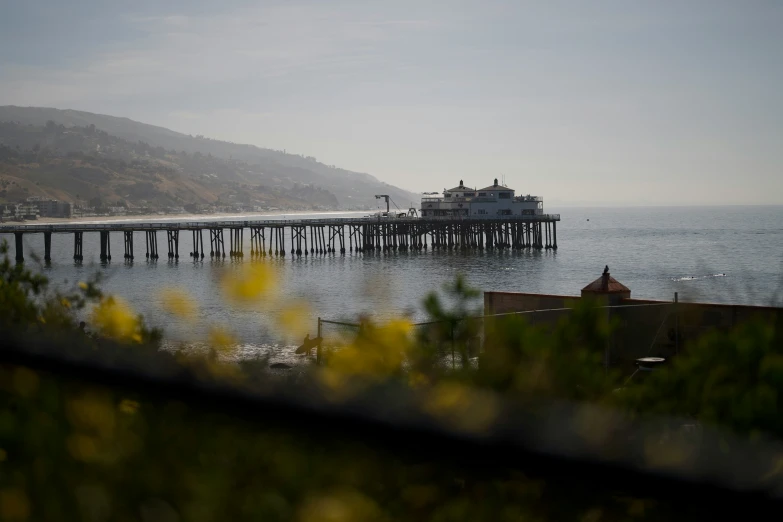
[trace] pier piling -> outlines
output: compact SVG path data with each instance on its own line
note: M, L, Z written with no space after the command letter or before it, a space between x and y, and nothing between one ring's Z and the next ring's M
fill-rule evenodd
M110 240L109 231L100 231L99 235L100 237L100 261L105 263L111 259L110 248Z
M124 247L125 251L124 258L131 261L134 259L133 238L133 231L124 231Z
M19 232L14 232L15 240L15 259L17 263L21 263L24 261L23 250L23 233Z
M179 259L178 250L178 246L179 230L167 230L168 259Z
M157 231L153 230L145 231L146 237L146 257L149 259L156 260L160 257L158 256L157 239Z
M189 255L195 260L203 259L207 252L204 245L204 230L208 231L210 244L209 255L213 258L226 257L224 230L229 232L229 255L233 258L244 258L244 228L250 229L250 257L255 258L270 255L286 257L288 250L293 257L320 255L355 253L391 255L396 252L435 251L494 251L530 249L558 249L556 223L560 215L537 214L520 216L494 216L447 218L338 218L321 220L233 222L123 224L98 224L28 225L0 226L0 232L13 233L15 237L16 261L23 262L23 234L44 233L44 261L51 261L51 238L53 233L74 233L74 261L83 261L83 232L100 232L100 260L104 262L111 260L110 233L123 232L125 260L134 260L133 236L135 232L144 232L146 240L146 255L148 259L158 259L157 230L166 230L168 259L179 259L179 231L191 231L193 248ZM287 238L292 242L287 251ZM268 248L266 243L267 229L269 236ZM345 240L347 227L348 245Z
M79 262L83 261L83 231L78 231L74 233L74 255L73 257L74 261Z
M51 261L51 244L52 232L44 232L44 261L48 263Z

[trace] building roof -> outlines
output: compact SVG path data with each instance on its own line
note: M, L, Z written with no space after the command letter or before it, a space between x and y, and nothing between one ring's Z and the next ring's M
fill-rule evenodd
M463 180L460 180L460 185L456 187L450 189L446 189L445 192L455 192L468 190L470 191L474 190L468 187L464 186Z
M514 192L514 190L506 186L498 184L498 182L497 177L494 181L494 185L491 185L487 187L478 190L483 191L509 191Z
M608 271L608 267L606 267L602 276L597 279L582 289L582 292L599 293L603 294L612 293L630 293L631 290L611 276Z

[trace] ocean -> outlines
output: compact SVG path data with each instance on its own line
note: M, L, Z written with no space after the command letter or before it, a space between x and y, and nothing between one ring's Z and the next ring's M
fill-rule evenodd
M135 235L136 261L130 266L122 258L122 234L111 235L113 262L100 265L98 233L84 234L84 263L74 264L72 235L53 235L51 265L40 269L59 287L72 286L99 271L104 278L102 288L123 298L152 324L165 329L167 339L199 344L205 340L210 326L221 326L232 332L241 346L239 353L246 357L271 350L286 360L300 339L290 339L276 327L275 312L294 303L306 303L309 310L303 320L314 337L317 319L351 320L362 314L385 318L404 314L415 320L424 319L421 304L424 297L463 273L469 284L483 291L510 291L578 295L582 287L599 277L607 264L613 277L631 289L634 298L672 300L676 291L682 300L766 305L783 303L783 207L730 207L548 208L547 212L562 214L558 229L558 251L396 252L385 254L336 254L271 260L278 269L279 296L259 306L248 307L229 304L222 293L220 281L227 272L251 262L249 254L250 233L245 232L245 258L195 261L189 258L190 235L181 233L179 262L166 259L165 234L158 234L160 259L151 263L144 258L144 234ZM197 306L197 320L187 324L167 314L161 306L162 289L175 286L188 292ZM36 251L42 258L43 234L25 235L26 264L33 265L30 254ZM285 217L289 218L324 218L324 213ZM0 235L9 241L13 252L12 235ZM329 217L357 215L330 213Z

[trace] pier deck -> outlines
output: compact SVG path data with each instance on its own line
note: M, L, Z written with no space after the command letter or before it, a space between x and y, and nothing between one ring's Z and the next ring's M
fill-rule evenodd
M0 225L0 234L14 234L16 261L23 262L23 239L25 235L42 234L44 241L44 261L51 261L51 234L74 234L73 258L77 263L83 260L83 233L98 233L100 237L100 261L111 261L111 233L123 233L125 260L134 260L134 233L144 233L146 259L158 259L158 232L166 234L168 259L179 259L180 233L191 238L191 250L189 256L195 260L207 257L244 257L246 230L250 239L250 257L319 255L336 253L444 249L557 249L556 223L560 220L560 214L540 214L536 215L507 216L400 218L386 218L372 217L287 220L232 220L218 221L79 223ZM205 246L205 234L209 240L209 251Z

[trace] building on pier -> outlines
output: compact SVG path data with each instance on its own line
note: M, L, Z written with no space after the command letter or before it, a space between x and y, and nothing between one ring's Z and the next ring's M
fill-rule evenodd
M449 189L445 189L442 196L425 195L421 202L421 217L467 216L479 218L483 216L516 216L525 215L534 216L543 214L543 198L535 196L515 196L515 190L499 183L496 177L493 185L480 189L471 188L464 185L461 179L459 186Z

